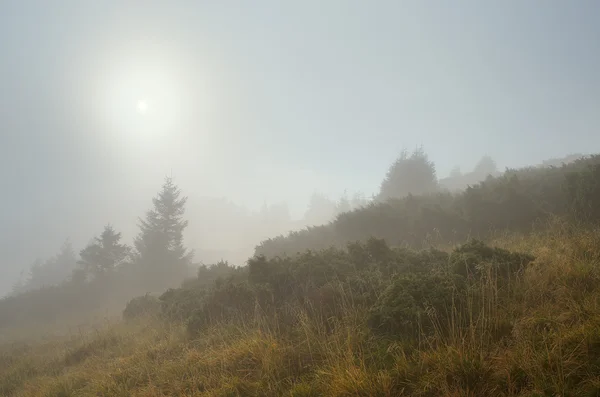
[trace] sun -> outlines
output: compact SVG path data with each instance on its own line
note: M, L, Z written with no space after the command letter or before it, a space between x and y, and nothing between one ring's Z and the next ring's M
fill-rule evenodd
M147 113L148 109L148 102L144 99L140 99L137 104L137 110L140 114L144 114Z

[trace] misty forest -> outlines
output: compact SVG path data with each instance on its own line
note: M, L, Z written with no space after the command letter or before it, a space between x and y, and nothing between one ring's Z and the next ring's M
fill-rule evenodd
M7 173L0 216L0 396L422 396L600 396L600 143L594 133L598 128L595 65L600 67L600 47L583 39L599 33L593 11L581 5L523 8L512 37L502 23L516 15L517 1L486 11L479 5L463 3L462 12L439 4L452 27L427 5L385 3L389 13L366 4L322 5L323 19L299 6L271 4L270 8L244 6L244 17L225 6L167 6L150 3L141 11L126 5L81 6L60 0L52 10L39 2L40 16L18 5L0 5L5 32L0 49L11 56L0 76L9 88L0 98L0 149ZM547 45L568 61L553 63L543 45L559 18L570 41L556 39ZM496 59L493 51L473 38L478 33L497 45L498 54L513 54L522 64ZM92 54L119 47L115 54L136 61L106 63ZM383 42L415 59L399 61L380 47ZM194 77L209 70L215 83L202 85ZM78 82L95 80L90 86L64 83L64 75ZM26 29L49 35L30 41ZM200 17L204 27L193 27L191 15ZM40 65L34 58L50 62L45 75ZM296 35L307 20L315 27ZM443 65L423 53L432 49ZM336 26L346 32L339 36L329 28ZM400 15L404 10L424 24ZM348 60L349 73L337 69Z

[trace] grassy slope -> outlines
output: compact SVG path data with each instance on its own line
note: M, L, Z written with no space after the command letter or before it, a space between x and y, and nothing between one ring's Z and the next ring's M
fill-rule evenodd
M468 327L459 327L448 336L436 335L419 343L418 349L407 349L401 343L388 341L369 332L364 321L365 315L347 300L344 319L335 332L328 332L324 322L298 309L295 314L301 319L299 332L294 335L279 333L276 320L258 317L247 326L220 325L194 339L188 337L183 326L162 324L149 320L134 324L112 323L92 331L58 339L0 346L0 395L31 396L278 396L282 395L303 396L392 396L396 395L447 396L513 395L532 396L576 395L591 396L600 394L600 374L597 370L600 359L600 277L597 266L600 259L600 231L585 230L556 222L547 230L527 237L511 234L496 238L493 245L534 254L538 258L515 287L509 306L494 305L494 285L481 285L484 299L489 299L489 309L483 317L467 320ZM512 323L512 337L506 342L490 338L487 331L491 323Z

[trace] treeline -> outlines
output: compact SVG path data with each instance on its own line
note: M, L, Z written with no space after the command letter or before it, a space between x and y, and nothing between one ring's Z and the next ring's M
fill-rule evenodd
M139 232L132 247L122 243L121 234L108 224L99 237L95 237L89 245L80 251L78 260L70 242L66 242L56 256L44 262L36 262L30 269L29 274L15 285L12 296L0 300L0 327L15 325L21 323L59 321L65 316L87 314L111 304L120 305L133 296L146 292L157 293L178 285L186 278L193 274L192 265L193 253L183 245L183 232L189 222L183 219L187 197L181 197L181 192L170 178L166 178L161 190L153 200L153 206L139 222Z
M421 148L411 153L403 152L390 169L382 183L380 193L369 200L360 194L334 201L318 194L313 195L303 222L308 225L321 223L329 217L335 217L334 221L322 226L310 226L306 229L263 241L256 249L256 255L269 258L335 246L344 248L349 241L366 241L371 237L384 239L389 245L420 247L435 239L446 242L463 242L470 237L484 238L492 231L506 228L516 231L529 231L534 223L554 215L569 216L582 221L600 221L600 212L596 204L600 198L600 156L593 156L559 167L535 167L519 170L507 170L502 176L494 177L495 163L485 156L476 168L479 177L488 172L488 179L457 194L447 193L436 176L435 166ZM183 245L183 233L189 223L184 218L186 199L168 177L161 190L153 200L153 206L139 222L139 233L132 246L123 243L119 232L109 225L77 255L69 241L65 242L57 255L44 262L37 261L16 285L11 297L0 300L0 327L17 324L22 319L55 319L66 313L87 313L110 305L119 306L132 297L149 292L157 293L178 285L194 272L193 253ZM264 222L273 224L286 217L285 207L264 207ZM214 273L203 266L204 277ZM226 262L216 269L228 269Z
M310 249L322 249L332 246L342 247L349 241L365 241L371 237L384 239L391 245L421 247L434 241L447 242L461 242L470 237L485 238L498 231L508 229L512 231L525 232L532 230L536 223L554 216L567 217L578 222L600 222L600 208L597 204L600 199L600 155L584 157L559 166L549 166L509 169L499 176L488 175L486 180L467 187L464 191L457 193L449 192L440 187L435 174L435 167L420 148L411 155L404 153L392 166L383 182L378 197L365 208L340 214L335 220L326 225L309 228L266 240L256 247L255 254L270 257L295 254Z
M258 210L254 211L223 198L197 197L189 197L187 212L189 219L202 221L192 223L186 233L186 240L190 246L196 249L196 256L199 261L205 263L214 263L222 259L237 263L244 263L253 253L255 246L262 240L293 230L299 230L305 227L324 224L329 222L341 213L362 207L368 204L368 199L360 192L342 194L339 198L335 199L319 192L315 192L309 196L305 212L297 219L293 218L286 202L264 203ZM206 228L206 223L213 226Z

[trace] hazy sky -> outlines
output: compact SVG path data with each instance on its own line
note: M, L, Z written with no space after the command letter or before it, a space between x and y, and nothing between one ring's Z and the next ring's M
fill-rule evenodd
M600 152L600 24L600 2L594 0L468 1L121 1L3 0L0 4L0 162L3 182L0 216L0 256L6 277L0 277L0 293L24 257L47 254L42 247L58 247L67 235L81 245L109 221L125 231L135 229L135 218L147 209L165 174L172 174L191 200L196 196L223 196L254 209L264 201L287 201L295 217L301 214L314 189L336 197L345 189L374 193L387 168L401 148L423 144L443 177L455 164L468 171L483 154L490 154L501 167L525 165L574 152ZM141 101L149 107L143 115L137 108Z

